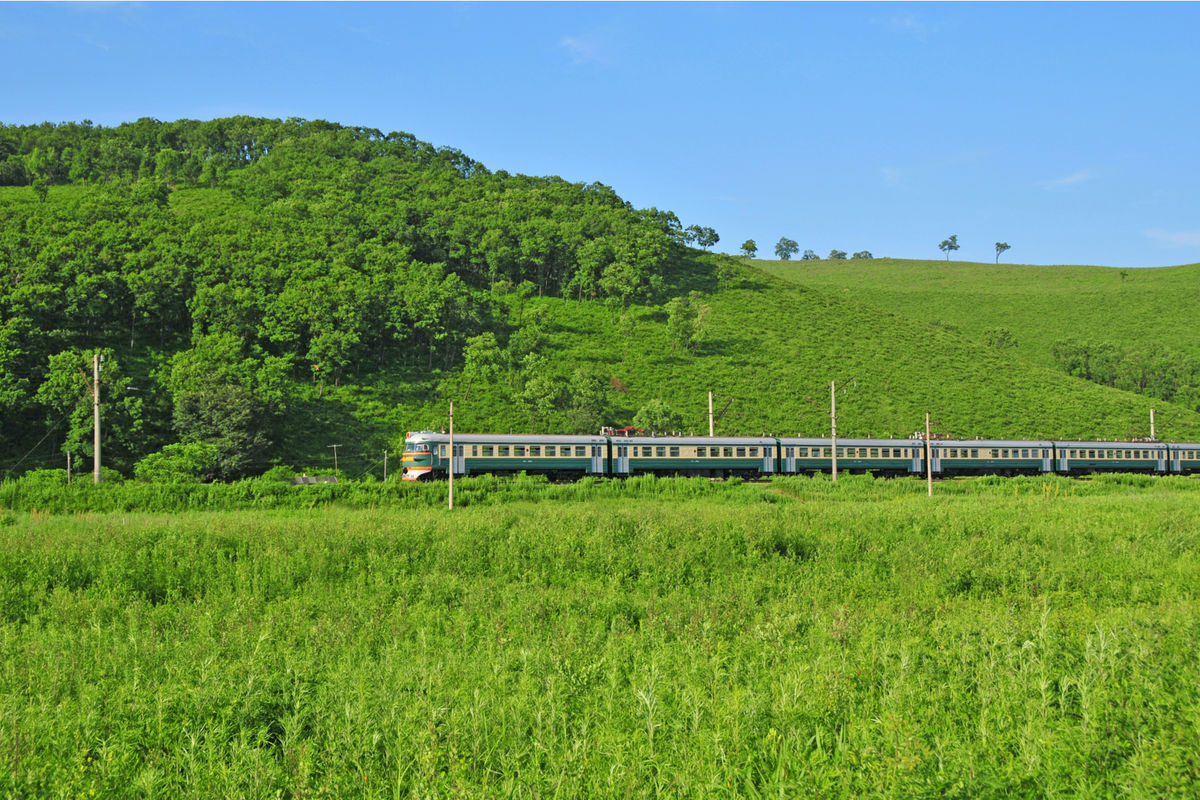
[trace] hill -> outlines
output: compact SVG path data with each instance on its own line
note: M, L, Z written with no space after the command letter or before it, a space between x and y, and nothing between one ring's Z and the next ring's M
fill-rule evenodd
M908 435L931 411L942 433L963 437L1123 437L1146 434L1150 407L1158 408L1161 437L1196 438L1199 374L1173 373L1175 405L1119 385L1098 385L1095 353L1073 374L1058 339L1102 329L1128 347L1156 346L1173 356L1193 353L1181 315L1166 316L1169 340L1147 318L1153 306L1190 298L1186 268L1170 281L1140 270L1104 285L1116 272L1084 268L1061 271L910 262L752 263L688 248L689 233L671 212L633 208L607 187L491 171L453 148L437 149L410 136L316 122L236 119L199 123L142 121L113 129L76 126L0 127L7 185L0 191L0 471L62 466L64 452L90 456L90 367L93 352L104 352L105 461L126 475L205 479L255 474L276 465L327 471L335 460L348 475L382 474L383 452L400 447L406 430L445 427L447 403L456 399L459 429L582 432L639 422L663 430L706 431L706 392L716 392L719 434L824 434L830 380L840 384L839 431L844 435ZM1093 313L1123 292L1128 302L1116 316ZM1077 309L1068 290L1094 284L1091 301ZM1050 332L1046 319L1076 320L1073 328Z

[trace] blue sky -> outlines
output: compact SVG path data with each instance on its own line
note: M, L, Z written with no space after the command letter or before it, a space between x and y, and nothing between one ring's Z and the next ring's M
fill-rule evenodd
M205 119L236 114L317 119L406 132L441 146L454 146L491 168L607 184L636 206L675 210L684 223L715 227L728 253L752 237L765 255L783 235L825 256L832 248L906 258L939 258L938 242L957 233L961 260L993 261L996 240L1013 246L1001 259L1015 263L1155 266L1200 262L1200 4L885 3L369 4L0 3L0 122L15 124L88 119L107 126L141 117Z

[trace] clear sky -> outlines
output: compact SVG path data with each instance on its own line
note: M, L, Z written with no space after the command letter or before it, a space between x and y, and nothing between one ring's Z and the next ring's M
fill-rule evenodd
M493 169L608 184L636 206L674 210L684 223L715 227L728 253L752 237L768 258L781 235L825 256L832 248L906 258L939 258L938 242L957 233L961 260L994 260L997 240L1013 246L1001 260L1018 263L1153 266L1200 262L1200 4L874 3L457 4L249 3L0 3L0 122L11 124L88 120L108 126L142 117L206 119L236 114L328 120L411 134L441 146L454 146Z

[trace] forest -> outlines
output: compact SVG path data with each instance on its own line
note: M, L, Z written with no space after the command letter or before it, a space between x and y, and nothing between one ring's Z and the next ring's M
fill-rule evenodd
M615 311L662 291L664 271L693 236L671 212L635 209L607 186L492 171L454 148L436 147L412 136L315 120L236 117L209 121L144 119L110 128L87 122L0 127L0 436L0 472L15 473L44 464L48 444L81 457L91 456L91 366L94 352L103 354L102 395L105 406L104 463L127 475L181 463L193 474L226 480L262 471L272 465L271 449L325 391L349 377L386 373L404 380L460 365L470 342L477 363L508 343L524 299L535 295L602 301Z

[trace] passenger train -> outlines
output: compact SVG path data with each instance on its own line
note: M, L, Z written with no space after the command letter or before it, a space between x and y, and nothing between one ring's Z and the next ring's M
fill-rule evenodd
M453 468L453 475L542 473L554 479L575 479L583 476L626 477L643 474L751 478L765 476L840 471L900 476L933 474L938 477L990 474L1010 475L1051 473L1074 475L1104 472L1139 472L1161 474L1185 474L1200 472L1200 443L911 439L837 439L836 446L829 438L745 437L674 437L631 435L530 435L454 434L453 455L449 453L450 437L445 433L426 431L407 434L403 458L403 480L444 479Z

